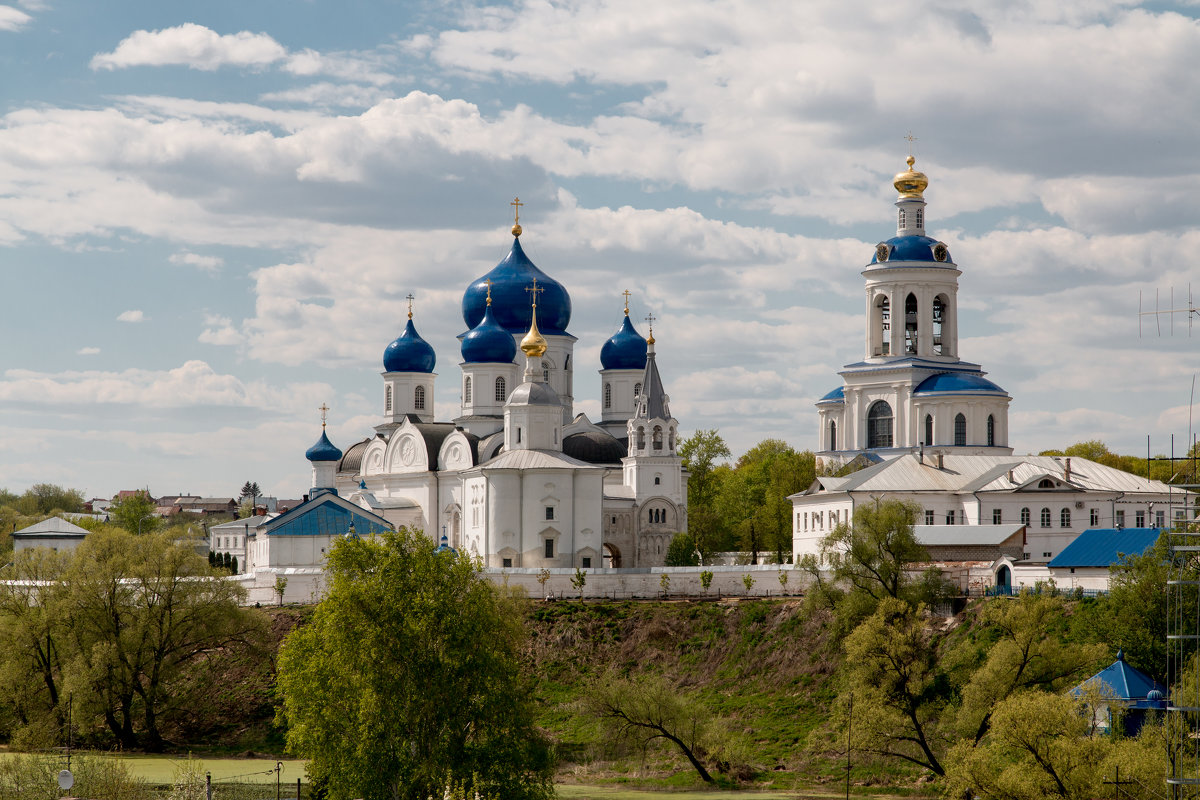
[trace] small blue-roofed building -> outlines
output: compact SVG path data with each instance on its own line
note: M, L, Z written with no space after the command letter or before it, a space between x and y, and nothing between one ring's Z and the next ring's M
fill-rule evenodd
M1098 528L1083 531L1047 564L1051 578L1060 588L1080 588L1104 591L1108 589L1111 567L1129 557L1141 555L1154 546L1162 533L1159 528Z
M1116 661L1069 691L1073 696L1086 702L1091 706L1094 726L1099 732L1109 732L1115 722L1122 725L1125 735L1136 735L1144 722L1147 713L1166 710L1167 688L1125 661L1124 652L1119 650Z

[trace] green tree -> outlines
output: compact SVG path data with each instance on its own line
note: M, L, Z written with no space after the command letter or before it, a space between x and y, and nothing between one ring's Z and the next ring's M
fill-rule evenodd
M405 800L439 796L452 784L491 798L551 798L552 759L547 741L534 724L531 686L521 670L523 630L518 598L499 594L466 556L434 552L426 536L403 529L367 539L341 539L331 548L327 563L329 589L309 624L290 633L279 655L278 680L289 747L311 760L310 775L327 784L331 799Z
M278 605L282 605L288 583L288 578L282 574L277 574L274 584L274 590L278 597Z
M703 570L700 574L700 579L703 590L707 594L712 582L714 574L711 570Z
M585 573L581 568L577 567L574 575L571 580L572 586L579 591L579 599L582 601L587 578Z
M688 505L689 529L693 535L701 552L706 555L717 550L722 529L716 503L722 477L729 469L721 470L717 461L731 457L731 451L716 429L698 431L680 443L678 451L688 472Z
M674 567L687 566L697 566L699 562L694 538L687 532L675 533L669 545L665 560L665 565Z
M34 484L25 494L31 498L35 505L37 513L47 515L57 512L78 513L84 510L84 499L81 491L73 489L66 489L57 485L46 483Z
M152 498L145 491L138 491L124 497L116 497L109 508L108 513L111 523L130 533L137 534L151 533L158 529L162 521L159 517L155 516L155 506Z
M789 496L808 488L815 478L815 458L811 452L797 452L781 439L765 439L738 458L731 475L722 483L718 504L727 525L739 533L742 549L753 551L756 563L759 550L773 552L776 563L783 563L791 551L792 507Z

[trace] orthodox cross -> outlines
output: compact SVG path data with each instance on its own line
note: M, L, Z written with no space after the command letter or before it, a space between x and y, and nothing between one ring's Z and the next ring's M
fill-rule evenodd
M649 326L650 337L654 336L653 335L652 325L656 318L651 312L645 319Z
M331 409L324 403L318 408L321 412L322 424L323 430L326 426L327 412Z
M486 301L488 306L490 306L492 301L491 294L491 288L493 281L489 278L485 278L484 281L487 286L487 297Z
M409 293L406 297L408 304L408 318L411 319L413 315L412 311L413 303L415 298L413 294Z
M625 290L622 294L624 295L625 301L624 313L627 317L629 313L629 298L631 294L630 290Z
M532 281L532 288L526 287L526 291L531 293L531 297L533 308L537 308L537 295L544 292L544 288L538 287L536 277Z
M513 201L509 204L514 207L514 225L519 225L519 208L525 204L519 201L519 197L515 197Z
M909 149L910 154L914 154L914 144L917 139L910 131L903 137L908 143Z

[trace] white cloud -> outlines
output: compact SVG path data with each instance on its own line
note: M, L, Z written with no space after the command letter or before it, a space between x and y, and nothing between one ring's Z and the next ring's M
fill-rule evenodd
M330 82L319 82L307 86L267 93L260 96L262 102L285 103L319 107L351 107L366 108L391 97L391 93L384 89L350 84L338 84Z
M16 31L21 29L32 20L32 17L28 14L11 6L4 5L0 5L0 31Z
M91 346L80 348L77 352L78 355L96 355L100 353L101 349L97 347Z
M96 54L91 61L91 68L109 70L139 66L183 65L194 69L210 71L225 66L263 67L285 59L286 49L267 34L244 31L233 34L221 35L206 27L193 23L185 23L179 26L154 31L140 30L134 32L120 42L113 52Z
M128 310L121 313L116 317L118 321L130 323L139 323L147 320L147 318L142 310Z
M199 342L220 346L232 346L242 344L245 338L233 327L231 318L218 315L206 314L204 322L205 327L198 338Z
M172 254L169 258L170 263L178 265L185 265L195 267L203 271L212 272L218 271L224 263L224 259L218 256L204 255L188 252L182 252L180 253Z

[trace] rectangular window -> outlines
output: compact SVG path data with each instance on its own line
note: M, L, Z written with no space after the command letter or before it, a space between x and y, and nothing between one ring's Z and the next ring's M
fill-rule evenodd
M925 510L925 525L931 525L935 524L935 512L932 510Z
M993 509L992 516L992 522L994 525L998 525L1002 524L1002 510L998 508Z
M1099 513L1098 509L1092 508L1089 512L1089 524L1093 527L1099 526Z
M555 518L554 512L555 510L553 506L545 506L545 520L554 520Z
M949 510L946 514L946 525L954 525L956 521L956 517L955 510Z
M1115 513L1115 527L1119 528L1123 528L1125 525L1125 510L1117 510Z
M1166 511L1160 510L1155 512L1155 527L1162 528L1166 527L1165 512Z
M1145 527L1145 512L1140 510L1135 512L1135 527L1141 528Z
M1050 552L1043 552L1043 558L1044 558L1048 559L1052 557L1052 553Z
M585 569L591 568L591 557L582 557L582 568Z
M1025 560L1029 560L1030 558L1030 553L1025 551L1022 555L1022 559Z
M544 557L548 559L554 558L554 540L550 538L544 539Z
M512 568L512 558L502 558L502 567L507 568Z

